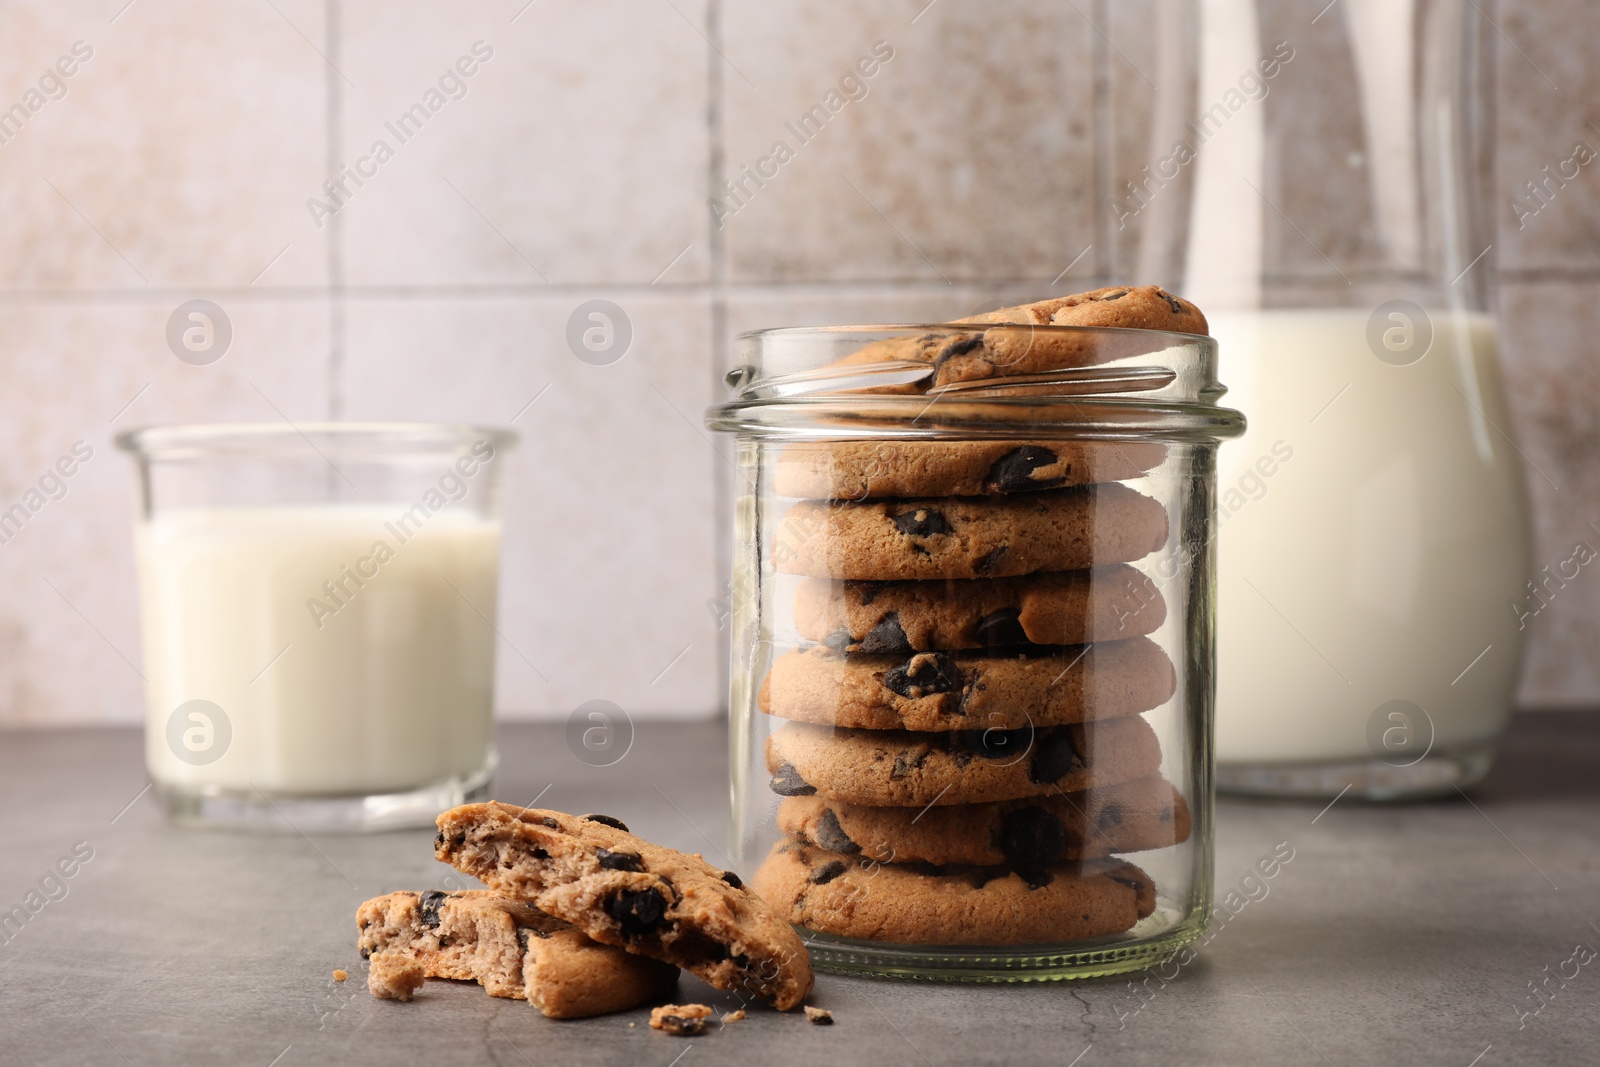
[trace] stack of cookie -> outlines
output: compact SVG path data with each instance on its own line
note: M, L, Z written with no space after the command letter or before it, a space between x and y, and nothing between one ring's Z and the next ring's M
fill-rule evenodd
M769 548L793 611L796 647L778 656L759 691L759 709L780 720L766 743L781 840L755 877L755 889L790 920L821 933L891 942L956 945L1046 945L1121 933L1154 911L1156 888L1147 873L1119 856L1185 841L1191 816L1180 791L1160 775L1161 745L1145 715L1176 692L1174 664L1153 639L1168 615L1159 589L1132 564L1166 545L1169 516L1159 501L1130 487L1164 462L1166 448L1150 442L1025 439L1004 440L896 440L790 445L775 462L774 492L795 499ZM1097 361L1091 345L1060 334L1008 354L1016 330L933 333L902 342L892 358L932 361L935 382L1038 373ZM1193 306L1151 288L1108 290L994 313L984 321L1110 324L1106 305L1125 300L1122 325L1203 333L1206 325Z

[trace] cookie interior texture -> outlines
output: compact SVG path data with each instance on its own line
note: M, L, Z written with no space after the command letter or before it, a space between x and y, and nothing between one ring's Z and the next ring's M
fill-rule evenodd
M490 802L457 807L439 816L436 856L502 892L524 899L543 911L572 923L596 940L684 967L718 988L743 990L768 1000L781 1009L793 1008L810 991L813 980L808 954L794 930L732 873L721 871L697 857L652 844L629 833L617 820L596 816L581 816Z
M624 1010L666 994L676 983L677 967L597 943L568 923L538 911L526 902L490 890L459 891L397 892L367 901L358 909L359 945L364 957L399 954L416 962L426 977L476 981L492 996L527 1000L549 1018L578 1018Z

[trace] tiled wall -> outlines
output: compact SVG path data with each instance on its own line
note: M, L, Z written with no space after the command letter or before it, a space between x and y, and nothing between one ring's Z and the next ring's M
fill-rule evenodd
M129 542L130 470L109 439L131 425L190 420L430 419L513 423L524 439L509 468L499 693L505 715L562 715L589 698L611 699L634 714L708 714L720 700L715 612L728 447L700 427L736 332L765 324L949 318L995 300L1093 286L1119 267L1096 196L1096 134L1111 127L1103 88L1119 54L1148 46L1117 0L884 1L863 7L840 0L508 0L454 5L341 0L222 4L186 0L15 0L0 9L0 108L22 100L61 56L92 49L0 153L0 509L21 498L80 439L94 455L0 552L0 724L138 720L139 654ZM1539 560L1565 559L1576 539L1600 546L1600 375L1600 180L1590 167L1519 231L1507 198L1580 140L1600 148L1600 80L1591 63L1600 9L1579 0L1538 0L1487 8L1495 29L1505 361L1538 515ZM1600 580L1574 583L1539 617L1523 692L1530 705L1600 701ZM163 339L169 312L195 295L220 303L235 327L228 355L203 368L177 361ZM605 367L578 361L564 339L572 310L594 297L620 304L634 327L628 354ZM716 187L768 155L779 138L799 147L764 186L735 203ZM786 130L849 74L849 103L803 144ZM306 206L341 165L368 173L333 214ZM432 89L446 101L404 144L386 129ZM1308 18L1324 0L1277 0ZM363 163L382 138L393 158Z

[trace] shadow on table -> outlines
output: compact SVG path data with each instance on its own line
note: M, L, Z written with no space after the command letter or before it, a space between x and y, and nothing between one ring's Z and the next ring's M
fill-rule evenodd
M1474 799L1493 801L1600 800L1600 713L1584 711L1540 711L1515 714L1499 748L1497 759L1486 778L1471 790Z

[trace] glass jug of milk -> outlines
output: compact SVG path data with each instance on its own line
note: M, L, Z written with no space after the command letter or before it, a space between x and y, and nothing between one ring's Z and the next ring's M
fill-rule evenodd
M1483 21L1465 0L1343 0L1322 10L1250 0L1199 0L1167 6L1174 17L1156 21L1162 87L1127 85L1123 112L1149 115L1147 148L1121 169L1112 203L1122 274L1172 286L1207 312L1232 402L1248 418L1247 434L1218 459L1217 781L1222 790L1270 795L1398 797L1450 792L1483 776L1513 705L1530 587L1529 526L1520 455L1511 437L1488 301L1493 236L1482 197L1491 171L1483 147Z

